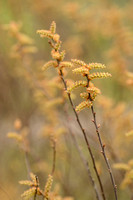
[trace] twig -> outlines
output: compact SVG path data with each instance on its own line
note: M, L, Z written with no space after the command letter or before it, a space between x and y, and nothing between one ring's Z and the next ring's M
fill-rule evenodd
M92 176L91 173L89 166L89 164L85 158L80 148L76 139L75 135L71 129L69 125L67 125L68 130L71 136L77 150L82 161L84 166L88 173L88 175L90 179L92 185L94 189L96 197L97 200L100 200L100 197L99 196L97 187L95 181ZM66 110L64 106L64 112L67 120L69 123L69 117L67 112L67 108Z
M100 176L97 169L94 156L90 147L89 141L88 141L86 133L84 129L85 128L83 128L77 113L75 109L75 107L71 98L71 97L70 93L67 93L69 101L74 112L77 122L78 123L81 130L83 134L88 150L92 161L94 170L96 174L99 184L101 192L101 193L103 200L107 200L106 199L102 183ZM58 69L60 70L58 72L61 79L64 85L66 91L67 91L67 87L63 74L62 69ZM48 42L55 51L57 51L56 47L55 49L54 41L52 39L48 41ZM57 63L58 63L57 66L57 68L60 64L60 60L56 59Z
M105 152L105 144L103 144L100 132L99 131L99 126L97 125L96 116L96 112L94 111L94 107L92 104L91 109L93 117L93 118L92 122L94 123L96 130L96 131L99 141L102 151L101 152L105 160L110 176L114 191L115 197L116 200L118 199L117 194L117 187L115 183L115 181L111 168L110 164ZM87 75L86 74L87 82L88 82L87 84L89 87L89 80ZM91 102L90 92L89 95L90 100Z
M53 155L53 162L51 175L53 175L55 170L56 158L56 141L53 137L52 139L52 143Z
M36 200L37 193L37 189L39 185L38 178L36 175L36 183L37 183L34 196L33 199L34 200Z
M101 152L104 158L109 172L110 176L114 191L115 197L116 200L118 199L117 194L117 187L115 183L115 181L111 168L110 164L105 152L105 144L103 144L99 130L98 131L99 128L96 121L96 114L94 110L94 108L95 107L91 106L91 109L93 117L93 122L95 126L97 135L99 140L100 145L102 150Z
M84 129L81 124L80 120L77 113L75 109L75 107L71 98L71 97L70 93L67 93L69 101L71 105L73 110L76 117L77 123L78 123L81 130L83 134L87 147L89 151L89 153L91 157L93 165L93 167L95 171L100 187L101 193L104 200L106 200L106 199L103 187L101 180L101 179L97 170L97 169L94 156L93 155L92 151L90 147L89 141L88 141L86 133ZM66 83L64 79L63 73L61 69L59 69L59 74L61 78L64 85L66 91L67 91L67 87Z
M24 151L25 163L26 166L28 179L30 180L30 173L31 171L28 157L28 152L26 151Z

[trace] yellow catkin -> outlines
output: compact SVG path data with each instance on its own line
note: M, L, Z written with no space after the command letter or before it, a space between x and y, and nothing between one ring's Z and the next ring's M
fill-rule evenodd
M31 179L35 184L36 182L36 175L35 175L31 172L30 175Z
M53 59L57 60L61 60L61 53L60 55L59 51L55 51L55 49L52 49L51 54Z
M71 86L67 88L67 91L70 92L75 89L81 86L84 87L88 86L87 85L87 81L76 81L76 82L71 85Z
M133 136L133 130L132 130L128 132L127 131L126 136Z
M45 186L44 193L45 198L48 199L49 197L49 193L52 185L53 179L54 178L50 175L49 175Z
M53 39L54 34L51 33L51 31L45 30L38 30L37 33L40 34L40 37L46 37L50 39Z
M102 92L96 87L88 87L87 90L90 94L91 93L95 92L96 94L100 94Z
M87 64L83 61L75 59L71 59L71 60L74 64L82 66L86 66Z
M51 33L53 33L53 35L56 31L56 24L54 20L51 24L50 29Z
M88 77L90 80L100 78L105 78L113 76L109 73L107 72L96 72L98 73L93 73L88 76Z
M34 196L36 189L36 187L34 187L30 188L30 189L25 191L25 192L20 196L26 200L30 199L33 195Z
M52 39L57 43L59 42L60 36L59 34L54 34Z
M79 112L84 109L86 108L90 108L92 106L92 102L90 101L85 101L81 102L77 107L76 105L76 111Z
M65 53L66 54L65 50L64 50L60 52L61 57L60 58L61 62L65 57Z
M85 99L88 99L89 95L88 93L84 92L85 93L80 93L80 96Z
M19 185L20 184L26 185L33 186L33 182L32 181L24 180L23 181L19 181Z
M103 64L99 63L90 63L87 65L90 70L93 69L103 69L107 67Z
M22 127L22 123L20 119L18 117L14 122L14 127L16 130L20 130Z
M50 67L52 66L55 67L57 66L57 62L55 61L51 61L53 60L49 61L43 65L42 70L44 71Z
M112 166L116 169L126 170L124 171L130 170L130 166L126 165L128 164L122 163L117 163Z
M60 49L61 45L61 41L59 39L58 43L57 41L54 47L56 51Z
M23 139L22 135L20 135L17 133L13 132L9 132L7 135L8 138L12 138L18 140L16 141L21 142Z
M59 66L60 68L64 68L65 67L69 68L73 67L73 64L70 62L63 61L65 62L61 62Z
M81 68L77 68L71 71L73 71L73 73L80 74L89 74L89 69L84 67L79 67Z

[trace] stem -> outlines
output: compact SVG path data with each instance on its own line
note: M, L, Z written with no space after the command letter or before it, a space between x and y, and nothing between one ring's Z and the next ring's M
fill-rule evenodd
M93 120L92 120L95 126L97 135L99 140L100 145L102 150L101 152L105 160L110 176L114 191L115 197L116 200L118 199L117 194L117 187L115 183L115 181L111 168L110 164L105 152L105 144L103 144L100 132L99 131L99 126L97 124L96 117L96 113L95 113L93 105L92 104L91 109L93 117ZM87 74L86 76L87 80L88 84L87 82L87 88L89 85L89 80ZM90 101L92 101L91 99L90 92L89 95Z
M81 130L83 134L87 147L89 151L89 153L91 157L93 165L93 167L95 171L100 187L102 196L104 200L106 200L106 199L103 187L100 176L99 176L96 165L94 156L93 155L92 151L90 147L89 141L88 141L86 133L81 124L80 120L76 111L72 100L71 97L70 93L67 93L68 97L69 100L72 108L76 117L77 123L78 123ZM59 74L61 78L64 85L66 91L67 91L67 87L66 83L64 79L63 73L61 69L59 69Z
M28 179L30 180L30 173L31 171L28 157L28 152L26 151L24 151L25 161L27 172Z
M55 170L56 156L56 143L55 139L52 139L52 144L53 142L52 146L53 150L53 161L52 170L51 174L53 175Z
M37 192L37 188L34 195L34 200L36 200Z
M101 200L100 199L97 188L95 181L92 176L91 173L89 166L89 164L85 158L80 148L76 139L75 135L71 129L69 125L67 125L68 130L71 136L77 150L82 161L84 166L86 169L88 173L88 175L89 177L95 192L96 198L97 200ZM69 118L68 116L67 109L64 108L64 110L66 117L66 118L69 123Z
M97 135L99 140L100 145L102 150L101 152L104 158L109 172L110 176L114 191L115 197L116 200L118 199L117 194L117 186L116 186L114 177L112 171L110 164L105 152L105 144L103 144L99 130L98 131L99 128L96 121L96 114L94 110L94 108L95 107L91 106L91 109L93 117L93 122L95 126Z

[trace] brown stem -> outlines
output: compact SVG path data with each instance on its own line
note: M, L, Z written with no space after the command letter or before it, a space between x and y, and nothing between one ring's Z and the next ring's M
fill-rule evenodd
M89 141L88 141L86 133L84 129L85 128L83 128L77 113L75 109L75 107L71 98L71 97L70 93L67 93L69 101L71 105L73 110L76 117L77 123L78 123L81 130L83 134L87 147L89 151L89 155L90 154L93 165L93 167L95 171L100 187L102 196L104 200L106 200L106 199L103 187L100 176L99 176L96 165L94 156L93 155L92 151L90 147ZM66 91L67 91L67 87L66 83L64 79L63 73L61 69L59 69L59 74L61 78L64 85Z
M24 151L25 160L25 164L26 166L28 179L30 180L30 173L31 171L28 157L28 152L26 151Z
M110 176L114 191L115 197L116 200L118 199L117 194L117 186L116 186L114 177L112 172L111 167L105 152L105 144L103 144L100 132L99 131L99 126L97 124L96 117L96 113L95 113L93 105L92 104L91 109L93 117L93 120L92 120L95 126L97 135L99 140L100 145L102 150L101 152L105 160ZM86 74L87 82L87 86L89 86L89 79L87 75ZM89 95L90 101L92 101L91 99L90 92Z
M69 125L69 123L68 123L67 127L70 134L77 150L82 161L84 166L88 173L88 175L90 179L92 185L94 189L96 197L97 200L101 200L100 199L97 188L95 181L92 176L91 173L89 166L89 164L87 160L85 158L80 148L76 139L75 135L71 129ZM64 108L64 112L67 120L69 122L69 117L67 111L68 110Z
M118 199L117 194L117 187L115 183L115 181L111 168L110 164L105 152L105 145L103 144L99 130L98 131L99 128L96 121L96 113L95 113L93 105L92 104L91 109L93 117L93 122L95 126L97 135L99 140L100 145L102 150L101 152L104 158L109 172L110 176L114 191L115 197L116 200Z
M55 139L52 139L52 143L53 153L53 162L51 175L53 175L55 170L56 158L56 143Z

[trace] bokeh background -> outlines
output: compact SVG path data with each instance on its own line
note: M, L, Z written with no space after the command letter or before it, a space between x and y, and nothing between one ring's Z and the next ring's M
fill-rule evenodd
M106 150L112 166L118 188L118 195L120 200L132 199L133 179L133 157L132 153L133 131L133 105L132 101L133 95L133 9L133 0L79 0L75 1L55 0L1 0L0 3L0 114L0 199L6 200L11 199L21 199L20 194L26 189L17 182L27 179L27 173L26 164L27 158L31 169L39 177L41 186L44 187L48 174L51 174L53 152L51 134L56 140L56 148L57 154L53 190L57 190L62 199L69 196L74 199L82 200L86 199L95 200L93 189L88 179L87 173L76 149L69 133L68 124L70 125L87 160L90 161L83 138L69 104L62 105L62 100L61 96L63 87L58 79L56 70L50 69L44 73L41 68L45 62L51 59L50 48L46 39L41 39L36 32L39 29L49 29L51 23L54 19L57 25L57 32L61 35L62 45L62 49L66 50L66 60L73 58L84 60L86 63L93 62L103 63L107 66L107 70L112 74L112 79L100 80L95 82L102 92L95 103L98 121L101 125L101 131L103 139L106 144ZM114 199L113 192L108 173L102 157L100 151L95 134L95 130L91 121L92 116L90 111L83 111L80 115L83 124L87 131L96 160L100 175L101 175L105 189L107 198L110 200ZM20 134L23 138L12 139L6 136L12 133ZM74 99L76 105L81 101L77 90ZM66 118L62 107L64 106L69 112L70 121ZM75 78L70 71L68 74L71 79ZM90 167L93 172L93 168L90 162Z

